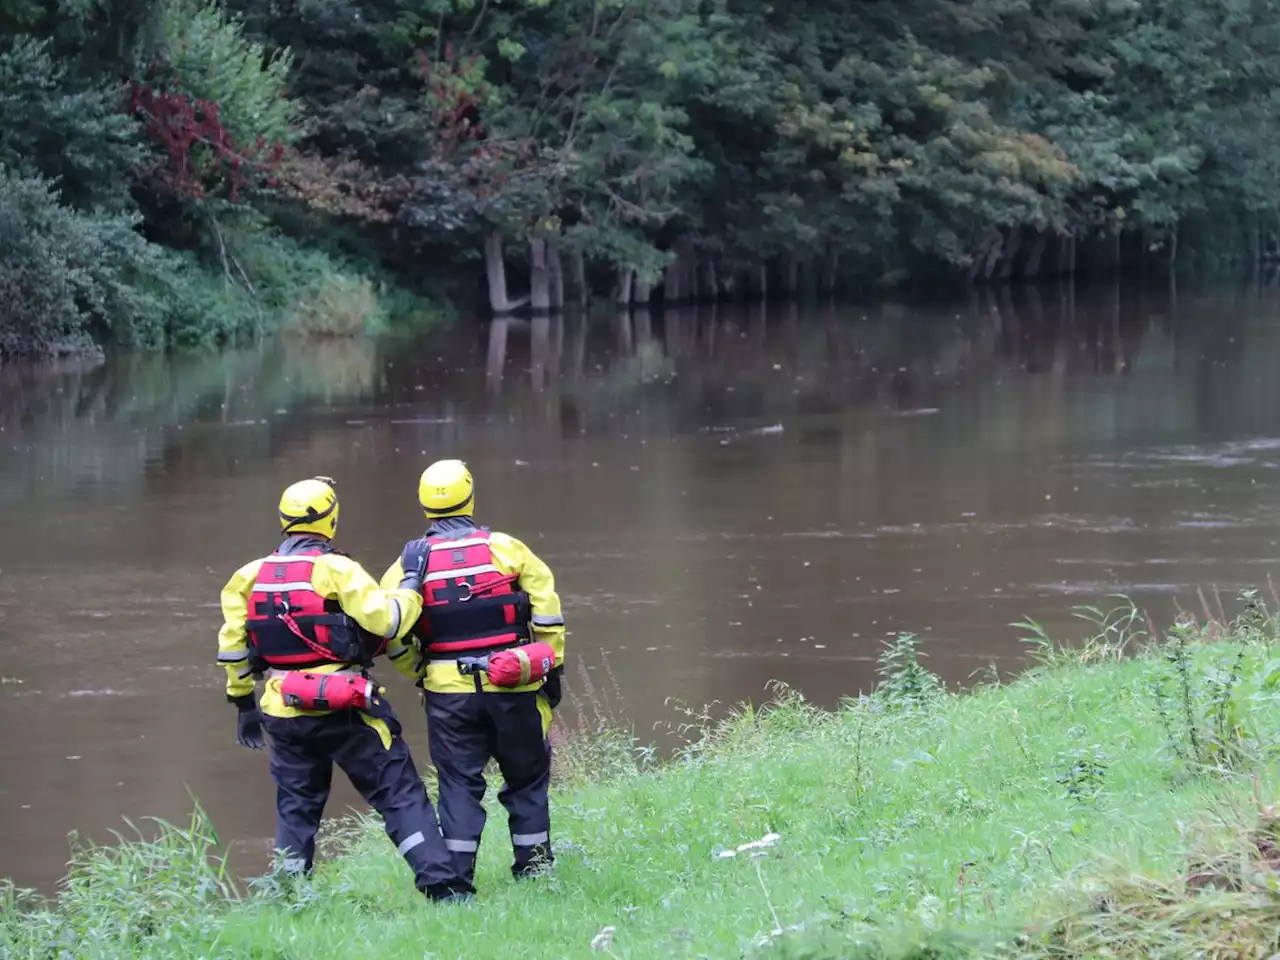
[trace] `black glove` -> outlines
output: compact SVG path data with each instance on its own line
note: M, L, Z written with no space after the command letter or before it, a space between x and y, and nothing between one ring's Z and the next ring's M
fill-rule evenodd
M233 701L237 709L237 743L243 747L256 750L264 749L265 744L260 713L252 694L248 694Z
M546 677L542 690L547 697L549 705L553 710L558 706L562 698L561 676L563 671L563 665L554 668Z
M408 542L405 546L400 559L403 575L398 588L421 591L427 563L429 548L424 537Z

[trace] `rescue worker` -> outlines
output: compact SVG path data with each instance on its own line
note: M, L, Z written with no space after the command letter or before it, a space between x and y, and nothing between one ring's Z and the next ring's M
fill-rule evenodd
M384 574L382 586L400 583L407 569L423 564L423 612L413 631L419 648L431 758L439 777L438 807L445 845L453 853L458 874L473 883L476 857L486 817L482 802L486 789L483 770L491 757L496 760L505 782L497 797L507 811L514 858L511 869L517 879L530 876L552 863L548 800L551 748L547 735L553 711L560 701L564 648L564 622L552 572L525 544L510 536L475 524L473 478L460 460L443 460L430 465L419 478L418 500L430 524L423 538L406 543L402 556ZM524 668L500 685L492 662L490 671L472 668L478 657L495 661L502 650L519 656Z
M334 481L320 476L288 486L278 502L284 540L271 556L248 563L233 574L220 595L224 622L219 634L218 662L227 669L227 699L237 707L237 742L251 749L264 748L263 727L271 740L270 769L277 788L276 846L286 873L309 872L313 866L316 835L330 790L333 765L341 767L360 794L383 817L387 834L414 872L417 888L433 900L465 898L475 890L458 875L441 837L437 818L391 707L366 671L382 652L411 679L416 675L405 637L420 613L423 568L411 566L391 588L383 591L359 564L332 546L340 511ZM254 703L255 679L267 675L259 705Z

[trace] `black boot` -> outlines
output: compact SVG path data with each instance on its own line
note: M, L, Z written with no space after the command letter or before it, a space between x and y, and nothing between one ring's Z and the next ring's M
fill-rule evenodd
M475 889L468 884L458 881L453 883L430 886L424 892L425 896L433 902L465 902L475 899Z

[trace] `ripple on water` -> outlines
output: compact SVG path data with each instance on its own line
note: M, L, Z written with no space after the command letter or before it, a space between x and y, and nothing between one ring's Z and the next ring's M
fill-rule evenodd
M1034 590L1066 595L1087 595L1093 597L1127 595L1135 593L1179 594L1193 592L1197 585L1185 583L1126 583L1082 582L1031 585Z
M135 695L130 691L125 691L108 688L100 689L82 689L69 691L62 695L63 698L96 697L107 697L130 696Z

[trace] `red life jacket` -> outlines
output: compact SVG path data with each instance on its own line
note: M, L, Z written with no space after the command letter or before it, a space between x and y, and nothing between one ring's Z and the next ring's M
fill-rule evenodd
M431 535L426 538L429 550L423 585L424 608L415 630L428 657L438 658L504 650L530 641L531 610L529 598L519 587L517 576L502 574L493 564L489 530L468 527L452 536Z
M372 635L344 613L337 599L323 597L311 586L317 557L338 552L326 540L309 537L290 537L262 563L249 598L246 625L252 662L256 668L304 669L334 663L369 665L385 648L387 640Z

